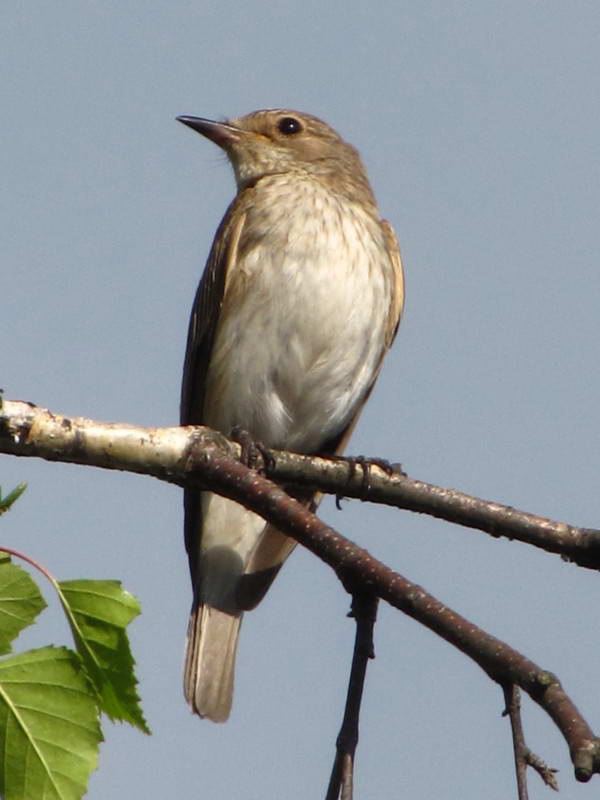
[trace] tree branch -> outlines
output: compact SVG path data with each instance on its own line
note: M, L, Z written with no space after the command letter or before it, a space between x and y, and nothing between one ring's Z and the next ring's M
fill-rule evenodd
M346 587L352 594L352 605L350 615L356 622L356 631L352 662L343 720L336 743L336 753L325 800L353 800L353 779L355 754L359 738L359 723L360 711L367 666L369 659L374 658L373 632L377 613L378 597L358 586L353 592L352 587Z
M361 586L432 630L472 659L498 684L517 684L550 715L568 743L577 781L587 781L600 770L600 743L555 676L453 611L424 590L376 560L366 551L346 539L285 493L283 489L258 473L235 461L240 449L215 432L202 428L145 429L122 425L102 425L88 420L63 418L28 404L5 402L0 420L0 450L16 455L37 456L56 461L66 461L149 474L179 485L204 487L238 502L257 513L294 538L335 570L345 586ZM440 490L439 499L443 506L444 490ZM335 490L350 494L342 485Z
M530 750L525 741L521 716L520 692L517 686L508 684L503 686L505 705L504 715L509 717L511 726L518 796L518 800L528 800L527 777L527 766L530 766L536 770L546 785L559 792L555 769L551 768L538 756Z
M225 457L192 451L188 455L188 469L202 474L204 484L220 494L242 504L294 538L331 567L346 586L360 585L435 632L477 663L492 679L502 685L509 683L517 684L550 715L568 743L577 780L584 782L600 769L600 743L556 677L501 641L487 633L442 603L423 589L375 559L365 550L346 539L265 477Z
M526 748L520 710L520 693L518 687L513 684L503 686L506 707L504 713L509 716L511 726L517 786L518 800L528 800L528 794L526 774L526 770L527 764L525 758L525 754Z
M429 515L473 529L484 531L496 538L507 537L562 556L580 566L600 570L600 530L577 527L531 514L500 504L410 478L399 472L391 474L374 462L365 477L365 465L340 458L330 459L278 451L269 451L273 462L258 464L265 475L280 483L312 487L322 492L357 498ZM185 455L191 445L203 448L206 453L239 458L240 446L208 428L190 427L144 428L125 424L101 423L83 418L65 417L28 403L4 401L0 414L0 451L17 456L36 456L47 460L74 463L151 475L162 480L184 486L200 485L200 479L185 474Z

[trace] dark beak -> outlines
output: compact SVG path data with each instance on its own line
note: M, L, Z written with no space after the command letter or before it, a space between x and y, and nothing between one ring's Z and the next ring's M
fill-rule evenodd
M178 116L176 119L184 124L212 141L219 146L225 149L233 143L240 139L241 131L233 126L226 123L218 122L212 120L190 116Z

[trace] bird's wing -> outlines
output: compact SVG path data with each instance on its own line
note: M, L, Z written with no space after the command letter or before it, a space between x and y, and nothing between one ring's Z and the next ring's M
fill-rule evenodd
M397 332L404 304L404 277L399 244L393 228L387 220L381 220L381 226L387 251L393 270L393 287L392 300L390 304L386 329L386 344L387 348L391 347Z
M228 209L217 231L194 301L189 326L183 376L180 409L180 425L202 425L205 418L204 407L207 375L230 267L236 262L238 244L246 218L245 209L248 201L247 192L237 196ZM192 578L194 585L197 567L198 539L201 535L200 512L200 491L187 488L184 492L184 512L185 516L184 531Z
M181 394L180 417L180 425L202 424L204 417L204 404L207 374L215 335L224 295L228 272L231 265L236 259L238 243L246 218L244 210L247 200L244 193L235 198L227 210L217 230L205 268L194 299L189 325Z

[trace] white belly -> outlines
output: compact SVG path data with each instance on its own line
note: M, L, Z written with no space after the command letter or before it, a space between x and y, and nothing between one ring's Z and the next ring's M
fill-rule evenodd
M384 348L384 332L391 296L391 268L383 244L378 221L335 199L312 184L302 188L310 198L311 215L298 213L299 189L296 181L288 202L271 203L271 211L251 221L265 232L232 268L216 335L207 384L205 415L207 424L227 434L237 424L268 446L312 453L348 425L372 381Z

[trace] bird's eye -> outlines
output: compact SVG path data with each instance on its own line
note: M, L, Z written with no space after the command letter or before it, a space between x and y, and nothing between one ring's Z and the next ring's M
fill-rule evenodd
M289 135L298 133L302 130L302 126L300 122L297 118L291 117L284 117L279 120L278 124L278 128L281 133L285 135Z

